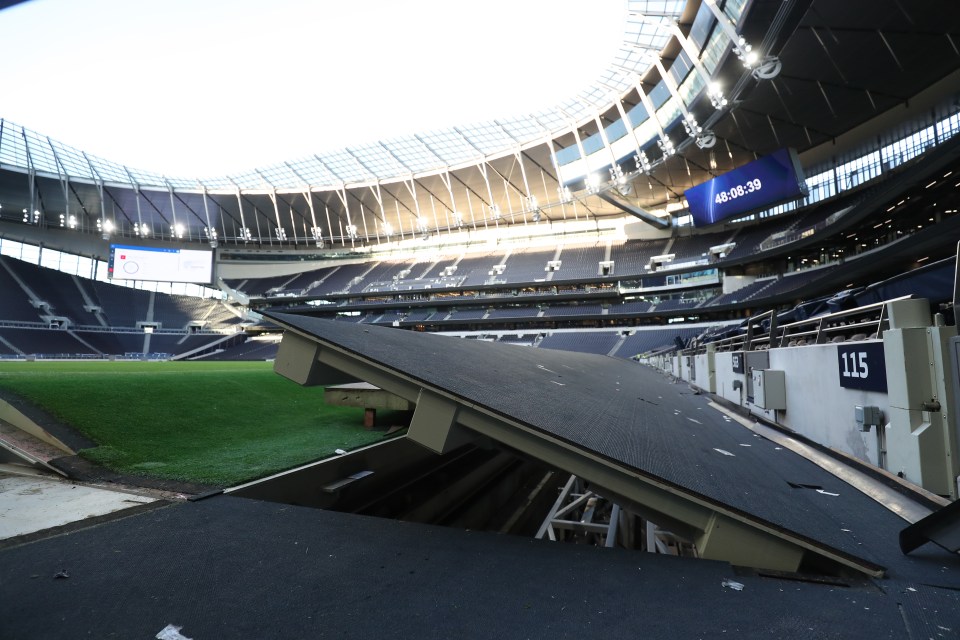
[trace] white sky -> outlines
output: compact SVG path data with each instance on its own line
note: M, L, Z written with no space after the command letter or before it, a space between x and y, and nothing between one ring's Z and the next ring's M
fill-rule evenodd
M0 116L66 144L132 167L186 177L233 173L351 145L528 112L553 105L594 81L613 58L624 32L625 0L311 0L35 0L0 11L0 85Z

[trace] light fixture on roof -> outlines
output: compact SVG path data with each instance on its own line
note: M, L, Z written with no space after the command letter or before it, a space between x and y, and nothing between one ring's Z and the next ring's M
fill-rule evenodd
M599 174L593 173L587 176L585 182L588 193L598 193L602 180Z
M315 243L318 248L322 248L324 245L322 238L322 228L315 226L310 228L311 236L315 242Z
M358 230L357 225L351 224L346 226L346 231L349 239L354 240L358 239Z
M652 165L645 153L641 150L634 158L636 163L637 169L645 173L649 173L652 167Z
M768 80L777 76L781 72L782 64L776 56L766 56L762 57L755 51L751 47L742 36L738 36L735 42L733 51L741 61L744 67L749 70L755 79L760 80Z
M502 213L500 207L496 204L491 204L490 209L493 219L499 221L502 217Z
M716 80L709 83L707 92L713 107L718 110L728 105L728 102L723 93L722 88Z
M668 136L664 135L661 139L658 139L657 143L665 159L675 154L676 150L672 142Z
M619 164L615 164L610 168L611 181L623 196L627 196L631 194L633 190L629 180L623 171Z
M561 204L567 204L573 201L573 195L570 187L566 186L558 187L558 193Z
M115 227L114 223L109 219L97 219L97 229L101 232L101 236L103 240L109 240L113 231L114 231Z
M250 229L246 227L241 227L239 230L240 234L240 238L246 243L252 241L252 234Z
M170 226L171 233L174 237L178 239L182 239L184 235L185 231L184 227L180 222Z
M707 6L717 20L718 25L728 37L733 45L733 51L745 68L751 70L753 76L758 80L774 78L781 70L781 64L777 58L773 56L761 57L746 40L743 36L737 33L734 25L729 18L718 5L716 0L703 0L703 4Z
M274 231L277 240L282 242L287 240L287 235L285 230L281 227L277 227Z
M421 239L425 240L430 237L430 230L426 220L421 217L417 217L416 227L418 231L421 235Z
M463 227L464 221L464 217L462 213L458 211L454 211L453 214L454 221L458 229Z
M382 226L384 233L388 239L392 236L394 231L391 223L385 221Z
M704 130L701 127L693 114L688 112L683 120L683 126L689 137L695 137Z
M205 227L203 228L203 232L209 243L212 249L218 247L218 233L216 229L212 227Z
M529 195L526 200L527 210L530 211L536 211L539 207L537 198L533 195Z
M739 35L735 42L734 48L734 52L747 69L752 69L757 63L759 58L757 53L752 50L752 46L746 42L745 38Z

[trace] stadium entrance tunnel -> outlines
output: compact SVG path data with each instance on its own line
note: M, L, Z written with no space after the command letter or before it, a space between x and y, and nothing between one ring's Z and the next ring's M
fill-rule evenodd
M785 457L759 445L730 454L709 439L730 438L729 426L708 430L690 426L702 420L680 416L682 404L630 396L648 393L659 375L636 364L578 354L544 351L528 362L525 351L391 329L358 326L284 314L268 314L286 331L274 367L278 373L304 386L366 382L417 405L406 436L227 491L240 496L422 522L701 557L764 572L848 577L883 577L886 568L833 528L835 515L816 510L862 508L861 503L829 506L794 489L776 470ZM637 438L655 438L628 452L616 446ZM639 411L649 413L658 424L634 425ZM596 413L611 418L604 426L590 422ZM508 373L516 376L510 386L498 381ZM473 373L487 369L488 377Z

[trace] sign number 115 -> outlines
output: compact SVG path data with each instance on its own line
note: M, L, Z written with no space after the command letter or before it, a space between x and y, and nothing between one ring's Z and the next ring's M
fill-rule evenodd
M840 354L842 361L842 376L849 378L861 378L866 379L869 375L869 367L867 361L868 353L861 351L859 352L848 352Z

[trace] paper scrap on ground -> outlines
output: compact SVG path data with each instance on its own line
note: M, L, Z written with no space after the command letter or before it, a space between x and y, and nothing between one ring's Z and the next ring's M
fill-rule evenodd
M155 636L157 640L192 640L180 634L180 630L182 627L169 624Z

